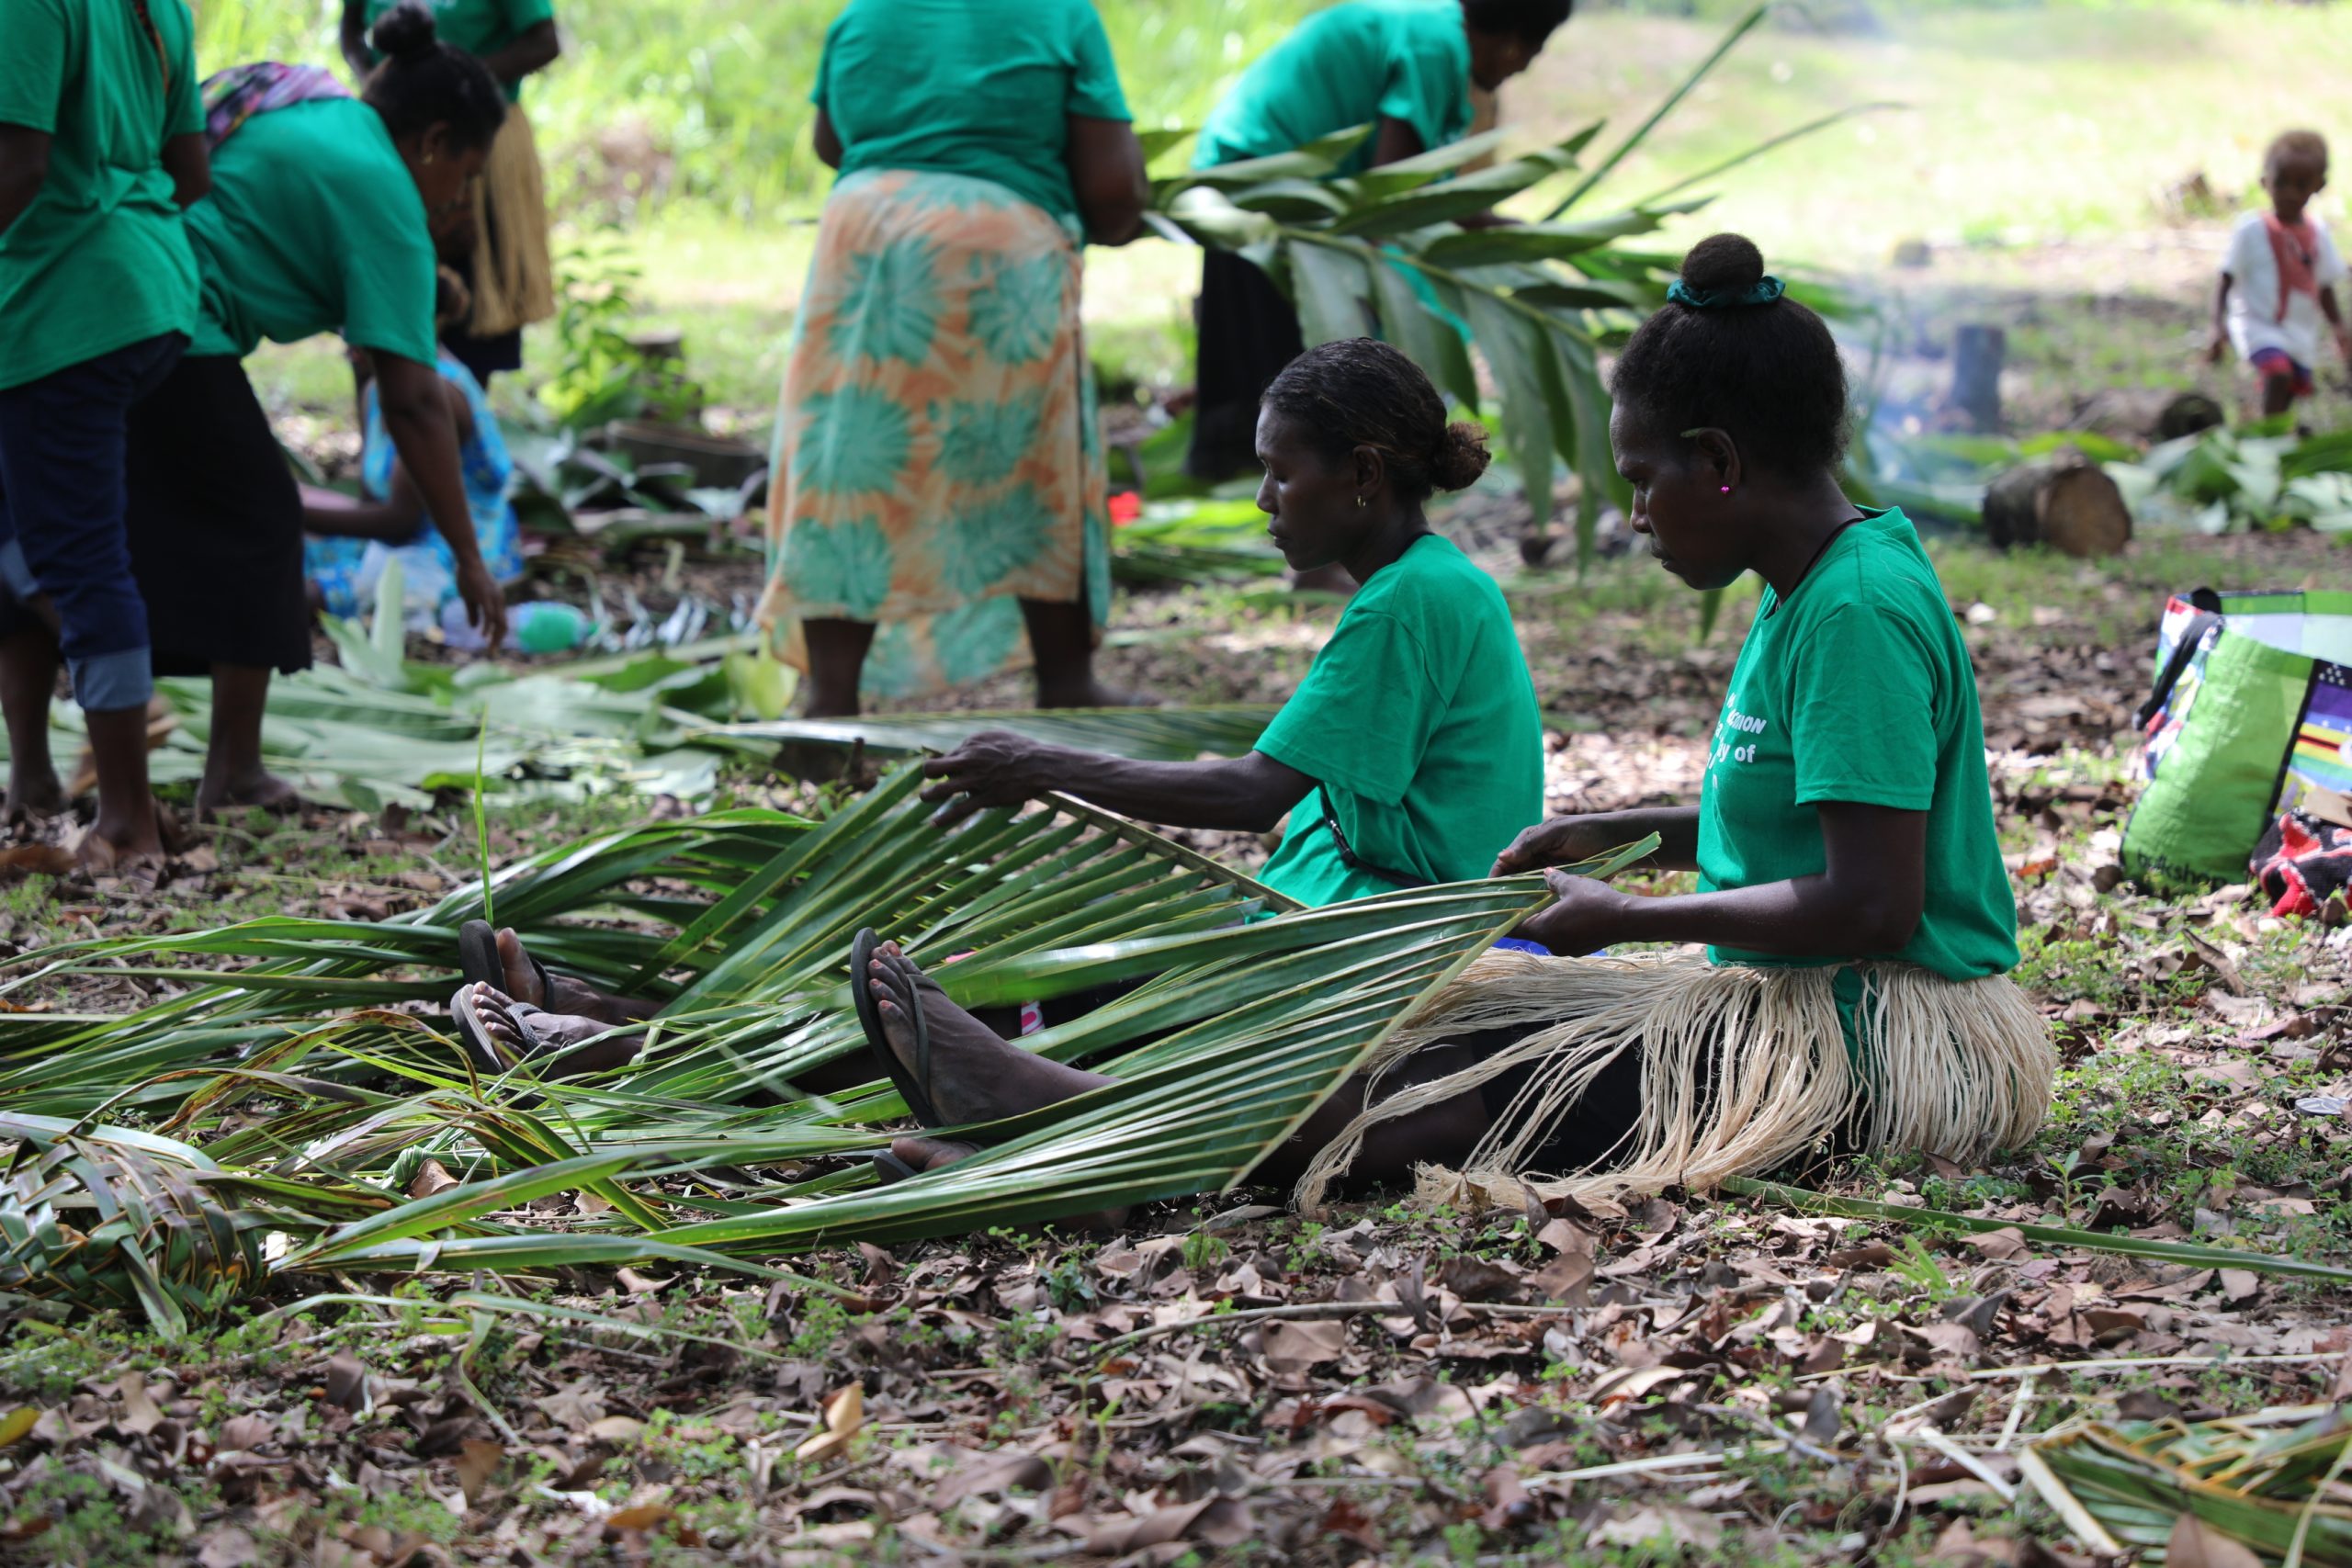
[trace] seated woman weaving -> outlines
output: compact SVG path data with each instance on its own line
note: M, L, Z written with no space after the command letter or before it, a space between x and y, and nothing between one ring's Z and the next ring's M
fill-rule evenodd
M1615 372L1611 445L1634 496L1633 523L1668 569L1696 587L1723 586L1752 569L1768 585L1737 662L1696 808L1559 819L1527 831L1497 860L1498 873L1545 868L1656 829L1663 862L1698 867L1698 893L1643 898L1551 869L1555 902L1521 929L1558 956L1485 954L1316 1112L1261 1173L1293 1179L1310 1206L1334 1179L1392 1183L1432 1165L1544 1193L1621 1194L1769 1168L1824 1141L1969 1159L2027 1136L2043 1116L2056 1061L2044 1022L2014 984L2015 910L1994 829L1974 679L1931 564L1902 513L1854 508L1836 483L1847 408L1842 364L1820 318L1781 293L1745 239L1718 235L1692 251L1668 305L1634 334ZM870 1043L926 1131L895 1142L894 1162L922 1171L967 1156L975 1145L937 1133L1038 1109L1099 1088L1106 1078L1023 1051L956 1006L893 945L866 934L853 953ZM498 997L484 999L483 1028L507 1046L525 1043L517 1022L603 1032L609 1022L531 1017ZM1708 942L1706 956L1579 959L1610 942Z

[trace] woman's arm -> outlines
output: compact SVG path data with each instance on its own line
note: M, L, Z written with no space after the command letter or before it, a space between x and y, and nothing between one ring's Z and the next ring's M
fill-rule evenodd
M1151 196L1142 151L1130 121L1069 115L1066 154L1076 200L1091 243L1112 246L1126 244L1142 231L1142 217Z
M826 110L819 108L813 129L814 150L821 162L830 168L839 171L845 154L845 149Z
M426 512L449 547L457 564L457 582L472 621L492 647L503 641L505 631L504 596L482 561L464 488L458 439L440 377L432 366L378 349L374 354L379 405L385 424L399 457L421 491Z
M340 50L355 79L364 83L373 69L372 51L368 43L365 9L366 0L344 0L339 32Z
M556 62L560 54L560 43L554 19L545 18L524 29L503 47L480 57L499 82L511 85L542 70Z
M45 185L50 164L51 134L19 125L0 125L0 233L4 233L32 204Z
M1595 859L1616 848L1656 833L1661 847L1645 863L1667 870L1696 869L1697 807L1675 807L1583 814L1554 818L1522 831L1496 859L1494 875L1508 875Z
M924 763L924 776L940 781L923 789L923 800L948 803L941 818L953 822L982 807L1013 806L1050 791L1059 791L1141 821L1189 828L1267 831L1316 784L1304 773L1255 750L1238 759L1188 762L1149 762L1043 744L1005 731L978 734L948 755Z
M190 133L169 138L161 151L161 164L174 180L174 200L184 210L208 194L211 186L208 145L203 133Z
M1702 942L1789 957L1857 958L1896 951L1915 934L1924 908L1927 812L1848 803L1823 803L1817 807L1825 850L1825 870L1816 875L1711 893L1650 898L1621 892L1600 882L1554 872L1547 877L1559 901L1521 926L1521 934L1564 955L1585 954L1619 942Z
M320 537L353 537L404 546L415 537L424 510L423 497L404 468L395 467L390 498L380 501L358 500L335 491L305 484L299 486L303 506L303 532Z
M1409 122L1394 117L1382 116L1377 122L1374 139L1372 165L1376 167L1416 156L1427 150L1419 134Z

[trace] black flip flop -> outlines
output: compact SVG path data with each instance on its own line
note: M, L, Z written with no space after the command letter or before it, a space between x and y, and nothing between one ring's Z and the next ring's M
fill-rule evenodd
M850 956L852 998L869 1049L900 1093L910 1113L927 1129L947 1125L928 1096L930 1043L919 990L909 997L909 1010L915 1035L914 1066L910 1073L888 1043L878 1004L870 989L870 964L881 940L871 927L855 933Z
M461 973L469 982L488 985L503 992L508 985L505 967L497 947L496 934L490 923L477 919L462 923L458 935L458 951ZM550 975L542 962L526 951L526 957L537 977L543 1002L551 996Z

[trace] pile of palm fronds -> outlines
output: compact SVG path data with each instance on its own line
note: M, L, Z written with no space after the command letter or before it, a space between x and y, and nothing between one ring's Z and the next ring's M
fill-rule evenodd
M1344 178L1334 173L1373 130L1363 126L1283 153L1157 179L1151 220L1165 234L1241 254L1264 267L1295 301L1307 344L1374 333L1407 353L1465 409L1489 401L1468 351L1474 343L1499 395L1501 433L1541 528L1547 523L1556 461L1578 476L1578 558L1589 558L1601 499L1623 496L1606 438L1609 404L1597 363L1600 351L1663 301L1672 258L1622 243L1704 203L1664 198L1801 136L1884 104L1857 105L1782 134L1625 210L1586 220L1566 218L1770 9L1756 5L1651 116L1588 170L1581 161L1603 127L1596 122L1558 143L1465 175L1464 166L1496 152L1502 133L1487 133ZM1461 223L1540 186L1573 175L1575 180L1540 222L1465 230ZM1153 156L1180 145L1184 132L1152 132L1144 139Z
M0 1045L0 1136L21 1142L17 1178L0 1194L0 1293L85 1304L141 1303L159 1326L253 1282L254 1229L287 1236L274 1270L537 1270L649 1258L752 1258L854 1235L881 1240L1025 1223L1224 1187L1245 1177L1417 1004L1544 898L1533 878L1414 890L1312 911L1145 830L1065 799L1028 815L992 809L946 827L918 798L919 771L906 766L824 821L742 810L612 833L537 855L422 912L375 924L279 917L209 931L66 944L12 961L0 997L10 1013ZM988 1131L985 1152L952 1168L877 1189L867 1158L905 1108L885 1079L826 1097L798 1086L810 1070L865 1049L845 991L848 942L867 923L898 939L965 1006L1003 1005L1141 979L1122 998L1028 1042L1041 1052L1114 1073L1116 1085ZM526 1067L486 1077L457 1046L437 1010L458 983L457 927L481 914L513 926L555 970L662 1003L638 1066L597 1077L542 1083ZM152 998L127 1015L73 1011L74 998L98 982ZM585 1193L577 1213L537 1219L526 1206L563 1192ZM417 1184L428 1159L458 1185Z
M2286 527L2302 524L2325 533L2352 533L2352 431L2304 436L2263 426L2234 430L2217 428L2159 444L2136 461L2110 461L2106 466L2142 521L2163 521L2213 535L2239 526L2255 529Z
M2250 1416L2191 1422L2175 1419L2076 1423L2038 1441L2031 1450L2057 1483L2062 1508L2071 1501L2123 1547L2165 1547L2185 1515L2290 1568L2352 1568L2352 1407L2339 1404L2263 1411Z

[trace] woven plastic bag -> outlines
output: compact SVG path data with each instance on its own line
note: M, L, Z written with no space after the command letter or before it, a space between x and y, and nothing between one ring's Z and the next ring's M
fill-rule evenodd
M2202 590L2169 601L2160 626L2154 690L2138 716L2143 738L2134 762L2143 790L2124 831L2121 859L2134 875L2158 867L2223 880L2245 878L2251 852L2281 812L2307 808L2306 794L2352 795L2352 592L2324 592L2221 594Z

